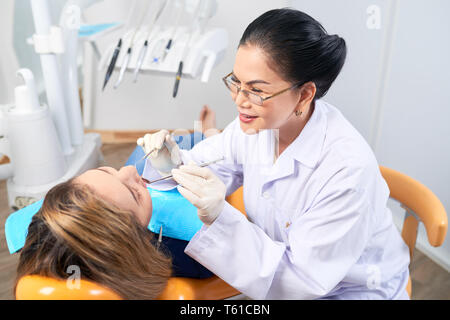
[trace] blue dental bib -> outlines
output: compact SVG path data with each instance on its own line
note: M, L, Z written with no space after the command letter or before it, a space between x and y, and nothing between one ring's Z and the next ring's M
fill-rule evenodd
M152 215L148 228L152 232L159 234L161 225L163 236L181 240L190 241L197 231L202 227L203 223L198 217L197 212L197 208L193 205L179 193L177 189L173 189L168 191L160 191L147 187L151 195L153 208Z

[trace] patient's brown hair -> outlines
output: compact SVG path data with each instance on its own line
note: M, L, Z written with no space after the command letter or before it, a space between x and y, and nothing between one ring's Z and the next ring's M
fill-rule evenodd
M76 183L71 179L52 188L47 194L40 210L33 218L28 230L26 242L21 252L14 291L15 292L18 280L25 275L35 274L65 280L71 275L66 272L70 265L79 266L81 273L81 279L90 280L111 289L124 299L156 299L164 289L171 274L171 260L155 248L152 234L138 222L133 213L122 210L98 197L88 186Z

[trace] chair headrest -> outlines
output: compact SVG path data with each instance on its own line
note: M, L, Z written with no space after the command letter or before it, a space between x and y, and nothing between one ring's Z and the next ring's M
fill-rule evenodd
M73 279L63 280L37 275L29 275L21 278L17 284L16 293L16 299L19 300L121 300L120 296L110 289L99 285L93 282L85 280L74 281Z

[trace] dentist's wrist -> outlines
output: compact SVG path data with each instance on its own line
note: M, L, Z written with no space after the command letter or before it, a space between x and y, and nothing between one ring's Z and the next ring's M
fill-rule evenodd
M198 210L198 215L200 219L206 226L210 226L218 217L222 212L224 209L225 204L225 200L222 201L222 202L218 204L216 208L209 212L204 214L202 214L202 210Z

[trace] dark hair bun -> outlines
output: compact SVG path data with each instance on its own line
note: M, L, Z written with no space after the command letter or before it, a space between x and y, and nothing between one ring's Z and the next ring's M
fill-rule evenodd
M283 78L293 83L304 83L310 81L314 82L316 86L316 93L314 100L322 98L327 92L339 74L345 62L347 50L345 40L337 35L329 35L320 23L305 13L294 9L284 8L269 11L260 16L247 27L240 41L239 46L246 45L255 45L263 49L270 58L270 62L274 69L278 71Z

